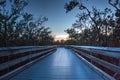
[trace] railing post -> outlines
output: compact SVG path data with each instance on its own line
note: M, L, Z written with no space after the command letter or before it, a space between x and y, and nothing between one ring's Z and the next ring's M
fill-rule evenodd
M10 61L10 55L12 51L10 48L9 56L8 54L7 61ZM10 68L9 63L7 63L8 69L7 67L7 72L9 72Z
M92 65L93 63L92 58L90 61ZM92 53L90 52L91 57L92 55Z
M119 58L118 66L120 67L120 60Z
M30 51L28 57L30 63L32 56L32 52Z

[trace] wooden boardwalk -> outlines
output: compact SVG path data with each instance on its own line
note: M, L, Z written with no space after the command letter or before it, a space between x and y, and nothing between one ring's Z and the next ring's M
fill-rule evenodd
M76 56L73 52L68 49L62 48L58 48L56 52L41 60L30 67L17 75L10 79L11 80L103 80L102 77L101 77L95 72L90 68Z

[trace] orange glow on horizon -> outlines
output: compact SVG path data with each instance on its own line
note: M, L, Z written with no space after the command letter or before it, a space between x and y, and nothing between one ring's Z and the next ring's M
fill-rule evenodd
M68 35L56 35L55 37L55 41L59 41L64 40L64 41L68 40Z

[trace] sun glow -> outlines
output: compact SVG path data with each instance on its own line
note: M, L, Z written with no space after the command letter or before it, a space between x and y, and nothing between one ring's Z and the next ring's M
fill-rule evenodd
M68 40L68 35L56 35L55 37L55 41L57 41L66 40L64 41Z

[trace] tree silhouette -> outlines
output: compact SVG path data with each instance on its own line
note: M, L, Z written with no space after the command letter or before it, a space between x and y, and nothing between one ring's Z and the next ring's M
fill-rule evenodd
M27 4L28 2L25 0L10 0L11 6L11 11L8 11L6 8L6 0L3 1L3 3L2 1L0 6L2 6L0 8L1 12L0 10L0 15L1 19L0 17L1 27L1 34L3 35L2 39L4 46L8 46L9 38L10 36L11 38L12 34L11 32L14 32L11 30L13 30L16 24L16 22L19 16L24 8Z
M113 34L115 45L116 46L120 46L120 0L116 0L113 2L112 0L108 0L108 3L116 9L115 15L116 17L116 25L114 31L113 29Z
M87 43L88 45L92 44L90 45L100 45L98 46L102 45L102 43L106 44L106 46L110 46L110 44L107 44L111 41L110 40L112 41L113 40L109 37L112 37L112 33L115 38L115 35L119 36L118 34L120 30L116 27L115 28L116 23L114 22L116 22L114 14L113 14L111 9L107 8L106 8L103 10L97 9L96 7L92 7L92 10L89 10L82 2L82 0L80 1L75 0L71 0L70 2L65 4L65 5L66 12L68 12L75 8L76 7L78 7L80 9L81 13L80 12L78 16L77 14L78 20L76 20L76 22L72 25L74 29L75 28L80 29L81 32L82 30L81 35L82 37L78 40L80 40L80 44L83 40L84 38L85 42L87 42L83 44L87 45L85 44ZM111 3L113 2L110 0L108 0L111 5L116 8L117 12L116 13L116 17L119 16L119 7L118 9L119 0L116 0L115 3ZM120 21L118 21L120 19L117 19L117 24L119 24ZM77 3L73 5L72 3ZM91 42L95 41L94 42L94 43ZM119 40L120 40L120 39L116 39ZM87 36L88 35L90 36Z
M24 12L24 8L27 6L28 2L27 0L4 0L0 1L0 46L12 46L29 45L41 45L42 42L42 45L53 44L53 40L54 40L51 34L52 31L49 29L51 28L45 27L45 25L44 25L47 20L48 22L48 18L44 17L40 17L39 19L35 21L33 15L27 12ZM7 3L11 4L10 5L9 9L8 7L7 9ZM48 41L44 42L43 41L47 40L48 38Z

